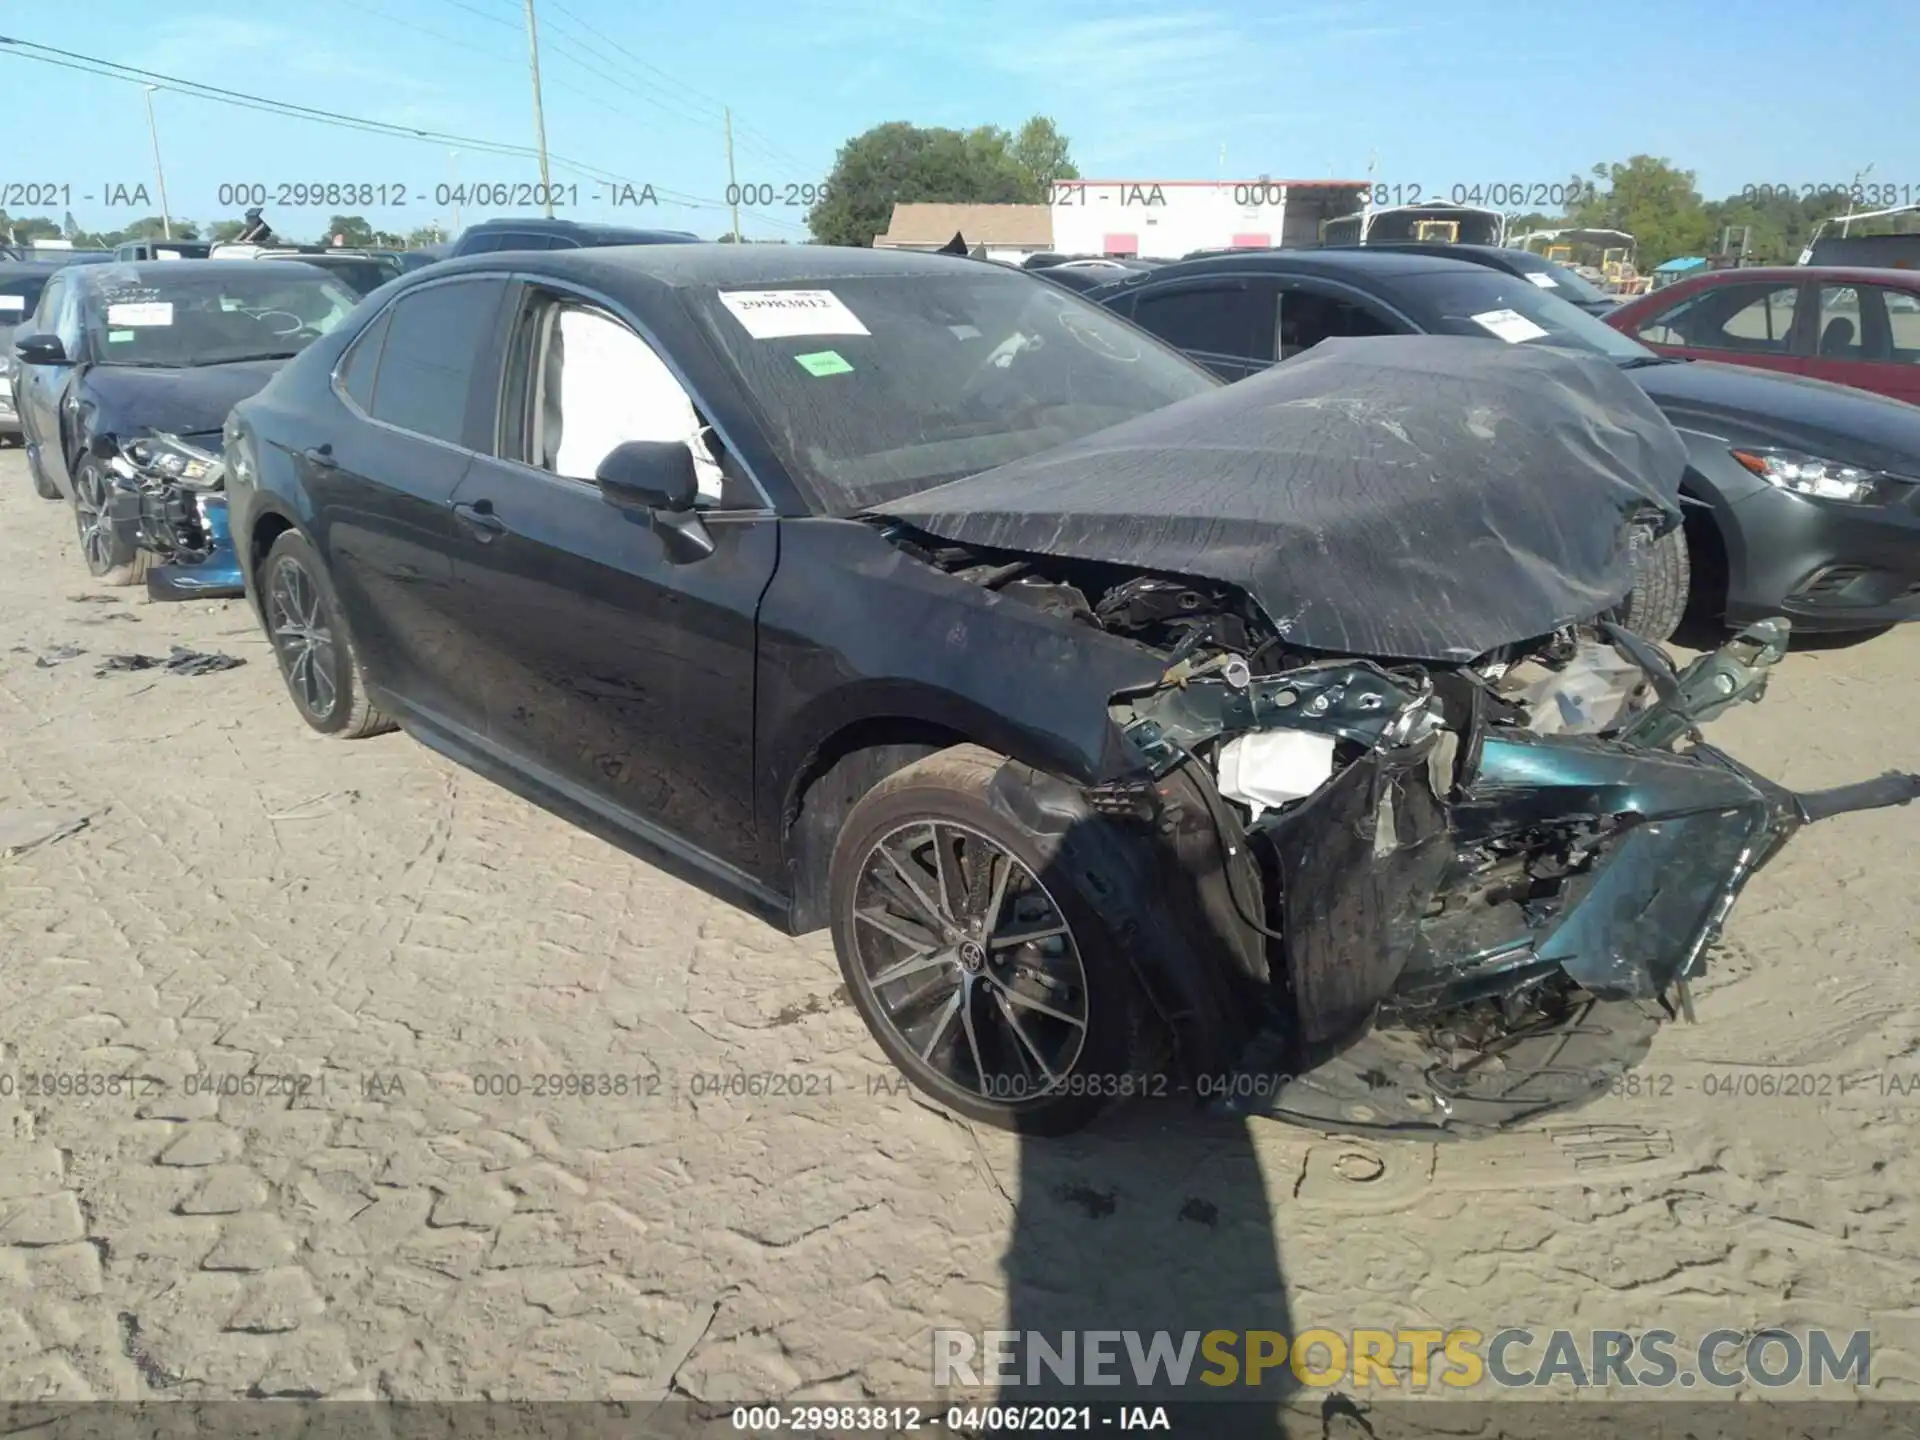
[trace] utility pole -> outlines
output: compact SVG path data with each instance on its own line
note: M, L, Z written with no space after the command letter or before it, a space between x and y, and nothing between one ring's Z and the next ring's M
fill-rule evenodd
M738 206L738 190L735 173L730 107L724 107L726 148L729 182L728 195L731 208L733 237L736 242L741 241Z
M167 200L161 156L153 108L152 95L159 87L148 84L145 88L145 102L155 162L164 238L171 239L169 208Z
M547 218L553 218L553 208L541 93L536 20L533 0L524 0L529 42L534 115L544 213Z
M452 215L450 239L457 238L461 231L459 195L457 173L457 150L448 151L450 183L449 190Z

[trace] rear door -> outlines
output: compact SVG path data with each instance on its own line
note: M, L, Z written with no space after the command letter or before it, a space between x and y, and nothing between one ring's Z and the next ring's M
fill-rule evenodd
M474 460L475 389L492 373L484 359L497 351L507 281L501 276L459 276L414 287L397 298L344 353L334 375L335 394L360 423L341 424L326 440L293 457L315 506L315 532L370 674L376 683L433 724L474 733L485 730L485 700L462 633L455 621L454 556L466 539L451 510L456 490Z
M1825 284L1819 285L1815 351L1807 369L1816 378L1857 387L1913 403L1920 403L1920 293L1879 284Z
M589 297L545 281L517 287L492 455L479 457L458 493L460 620L489 709L491 746L560 795L644 831L671 853L691 849L745 871L758 860L752 789L756 619L778 552L778 519L753 481L709 439L703 408L652 341ZM675 557L643 515L608 503L593 477L601 458L625 440L692 441L702 488L700 513L715 548L700 558Z
M1763 280L1692 285L1632 330L1633 337L1665 354L1746 365L1791 374L1806 374L1816 346L1811 285L1800 281Z

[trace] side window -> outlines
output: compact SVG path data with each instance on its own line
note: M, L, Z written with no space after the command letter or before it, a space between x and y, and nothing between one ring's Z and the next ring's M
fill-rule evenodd
M352 342L339 373L339 387L359 409L371 415L376 374L382 349L393 312L389 307Z
M1886 358L1895 363L1920 365L1920 293L1890 287L1870 286L1867 291L1878 296L1885 312L1889 339L1889 352Z
M33 330L44 333L52 330L62 302L62 298L68 287L65 277L56 276L47 283L41 294L33 314Z
M1638 338L1651 343L1754 354L1790 355L1800 285L1743 284L1709 287L1652 319L1636 333Z
M1272 335L1263 333L1262 314L1242 284L1232 283L1143 294L1136 302L1133 320L1178 349L1243 359L1266 360L1272 358Z
M391 309L370 412L374 418L397 427L455 445L463 444L468 395L481 351L489 344L506 281L492 277L430 285L400 298Z
M544 234L520 232L503 232L499 237L499 243L495 248L502 250L539 251L552 248L552 241L550 236Z
M1884 336L1883 313L1868 314L1869 287L1822 285L1818 291L1819 307L1815 332L1816 355L1823 359L1846 360L1878 359L1885 357L1873 353L1870 338ZM1876 312L1881 308L1878 293L1872 292L1871 304Z
M1346 297L1305 288L1292 288L1281 293L1278 304L1279 354L1283 360L1303 352L1330 338L1355 338L1399 334L1399 328L1373 309Z
M80 283L72 283L62 287L57 310L52 315L52 331L59 337L66 352L71 357L78 355L83 343L83 322L84 290Z
M471 237L464 245L461 252L464 255L488 253L501 249L503 237L499 232L482 232Z
M648 343L610 314L579 304L551 304L539 316L531 387L528 462L563 477L591 482L605 455L626 441L682 442L692 450L701 500L708 505L751 503L735 496L723 472L712 435L684 388Z

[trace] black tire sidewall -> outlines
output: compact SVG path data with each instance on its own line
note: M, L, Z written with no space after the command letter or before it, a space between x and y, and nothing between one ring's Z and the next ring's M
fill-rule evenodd
M917 1089L944 1107L981 1123L1033 1135L1061 1135L1079 1129L1115 1102L1150 1092L1159 1079L1137 1069L1143 1001L1136 979L1106 923L1057 862L1052 837L1034 834L992 808L978 792L933 782L916 783L870 796L854 807L836 843L829 874L829 904L834 945L847 989L868 1028L889 1058ZM915 820L945 819L979 832L1011 853L1039 877L1070 927L1087 981L1088 1031L1073 1074L1081 1089L1046 1099L1016 1103L999 1102L959 1088L924 1068L883 1014L860 968L852 936L852 902L863 860L880 837Z
M89 455L82 455L72 470L73 498L71 502L75 524L76 538L82 545L82 560L93 578L110 585L131 583L138 554L137 548L128 544L110 519L113 489L111 482L100 472L98 461ZM105 570L95 570L91 557L87 555L80 527L80 497L83 487L97 490L109 517L108 530L112 541L111 562ZM97 485L88 486L89 478L97 481Z
M290 700L307 725L320 734L335 735L346 729L354 712L358 681L353 661L353 651L337 597L314 550L298 532L290 530L278 537L261 566L259 583L260 619ZM320 600L332 636L332 676L336 695L331 712L323 719L315 716L290 678L286 660L272 640L272 588L277 570L284 565L297 565Z

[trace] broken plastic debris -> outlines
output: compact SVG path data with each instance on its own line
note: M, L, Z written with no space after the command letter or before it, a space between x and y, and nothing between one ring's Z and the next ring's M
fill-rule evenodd
M198 652L175 644L166 658L139 654L109 655L95 673L97 677L115 673L162 668L173 674L195 676L236 668L246 663L242 658L214 652Z
M1332 777L1335 738L1330 735L1291 730L1276 730L1243 734L1228 742L1219 752L1217 768L1220 793L1226 798L1248 806L1255 820L1267 809L1273 809L1312 793Z
M66 643L36 658L36 668L52 668L66 661L80 657L88 653L81 647Z

